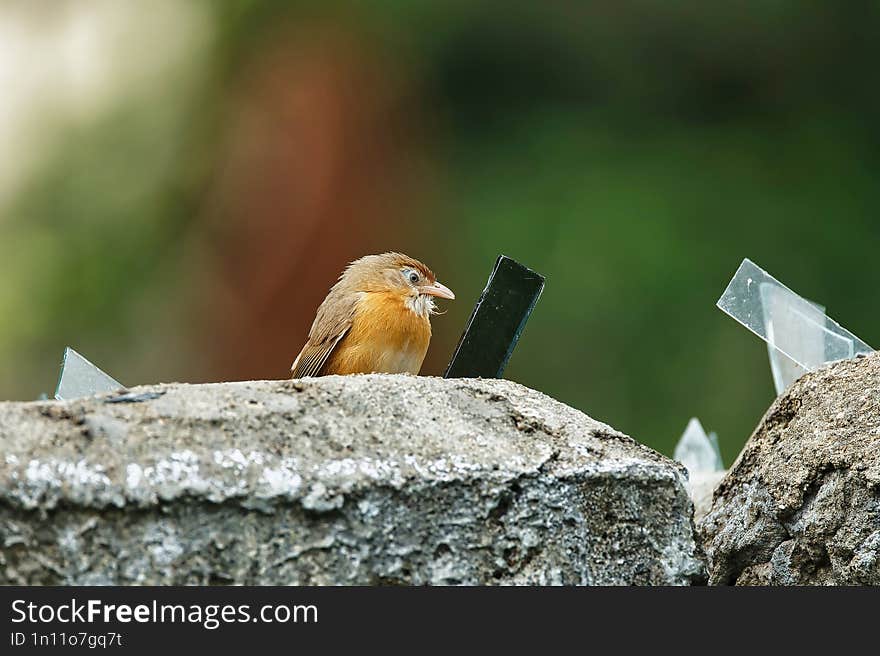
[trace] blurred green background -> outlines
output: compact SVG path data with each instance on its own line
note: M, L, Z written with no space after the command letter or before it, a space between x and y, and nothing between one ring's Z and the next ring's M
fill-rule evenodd
M744 256L756 262L871 344L880 345L878 179L880 172L880 91L874 69L880 58L879 3L745 0L735 3L624 1L538 3L387 1L348 3L259 1L118 3L113 1L4 2L0 10L0 399L31 399L53 390L63 346L70 344L125 384L285 377L323 296L346 262L365 253L399 249L425 261L458 296L434 322L435 337L423 373L441 373L497 254L505 253L546 274L549 283L508 368L507 376L563 400L669 455L691 415L719 433L724 460L729 465L774 396L765 346L713 305Z

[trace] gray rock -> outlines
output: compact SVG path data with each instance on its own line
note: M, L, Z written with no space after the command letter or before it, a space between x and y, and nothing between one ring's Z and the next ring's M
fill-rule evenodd
M141 402L107 403L108 396L61 402L0 403L0 584L426 584L687 584L705 581L705 567L695 542L690 503L683 486L683 469L639 443L565 405L512 382L373 375L282 381L154 386L133 391L164 393Z
M710 584L880 584L880 353L831 365L801 378L771 406L728 474L716 490L713 507L698 525L709 560Z

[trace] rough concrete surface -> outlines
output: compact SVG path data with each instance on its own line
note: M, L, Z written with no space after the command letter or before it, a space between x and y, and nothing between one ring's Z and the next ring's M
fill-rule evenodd
M880 584L880 353L831 365L801 378L771 406L729 473L717 488L712 509L699 525L709 560L710 584Z
M133 393L160 392L159 397L132 403L107 403L113 395L61 402L0 403L0 584L528 584L690 584L705 581L705 568L694 539L691 504L683 485L683 469L628 437L549 397L511 382L371 375L312 379L192 385L177 384L135 388Z

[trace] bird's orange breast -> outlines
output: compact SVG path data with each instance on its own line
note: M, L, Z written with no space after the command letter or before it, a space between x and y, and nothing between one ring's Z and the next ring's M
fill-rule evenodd
M402 296L398 294L381 292L365 293L359 302L349 330L334 350L322 370L326 374L379 373L418 373L426 354L431 336L431 328L429 318L418 315L407 307Z

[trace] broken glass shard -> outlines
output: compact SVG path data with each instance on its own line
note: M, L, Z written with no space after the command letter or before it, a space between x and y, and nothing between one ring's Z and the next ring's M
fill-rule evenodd
M689 422L674 451L674 459L685 466L691 475L710 472L723 471L723 463L721 458L717 435L713 432L707 435L699 420L694 417Z
M719 308L765 341L768 346L775 385L778 393L784 391L796 378L829 362L851 358L861 353L871 353L873 349L853 334L825 315L824 308L801 297L749 260L745 258L717 303Z
M55 394L55 398L59 400L65 400L118 390L124 386L97 367L77 352L68 346L64 353L59 379Z
M444 378L472 377L501 378L508 361L543 290L545 281L544 276L501 254L497 259L486 286L476 304L445 373Z
M764 282L760 287L762 308L766 308L765 315L774 318L766 324L767 336L767 347L775 389L778 395L782 394L792 383L809 370L781 352L777 345L789 352L800 354L803 361L825 363L825 333L824 326L827 318L823 306L810 302L800 307L800 313L792 313L788 292L775 285Z

